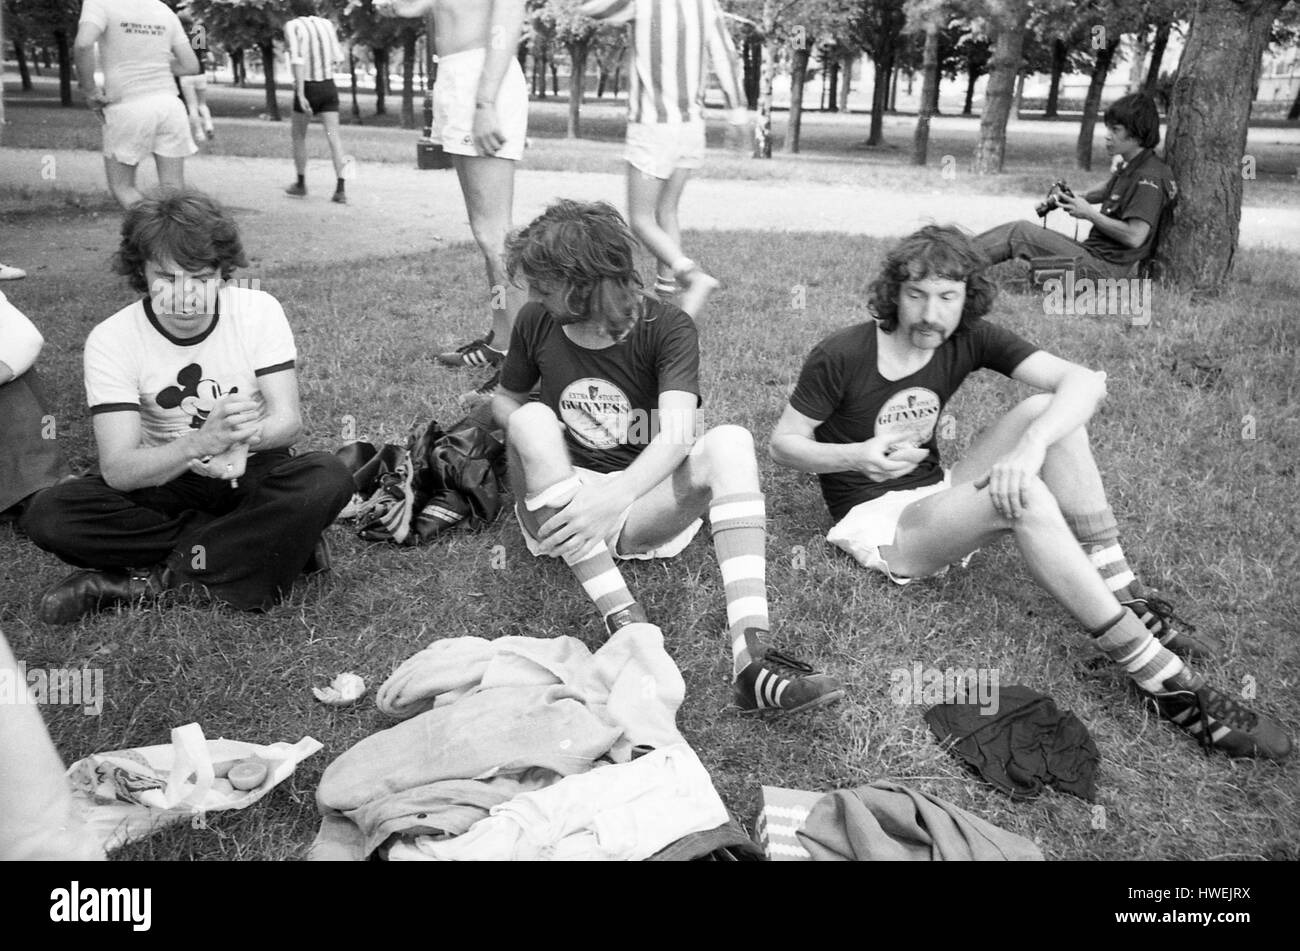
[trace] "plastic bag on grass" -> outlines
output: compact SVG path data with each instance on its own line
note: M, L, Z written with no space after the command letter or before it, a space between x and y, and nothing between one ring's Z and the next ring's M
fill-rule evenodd
M157 830L184 820L200 825L204 813L242 809L258 801L293 772L297 764L323 747L319 741L307 736L292 744L286 742L264 745L223 739L207 740L197 722L173 729L170 744L93 754L73 764L68 771L74 801L84 815L91 832L108 852L148 836ZM266 774L253 788L239 789L232 783L231 770L240 785L260 775L263 766Z

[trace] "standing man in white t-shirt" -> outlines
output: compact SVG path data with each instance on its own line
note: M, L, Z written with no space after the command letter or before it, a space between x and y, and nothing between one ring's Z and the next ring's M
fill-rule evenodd
M328 19L315 15L315 0L292 0L290 7L295 16L285 24L285 36L295 87L291 132L293 156L297 179L285 192L292 197L305 197L307 193L305 178L307 161L306 136L308 125L313 116L319 115L324 126L336 175L336 188L332 198L335 203L346 204L344 158L339 131L339 95L333 78L335 65L344 59L334 26Z
M198 74L200 66L177 15L160 0L84 0L74 47L80 89L89 107L103 123L103 152L109 189L122 207L127 209L143 197L135 182L139 162L152 153L162 187L182 187L184 158L196 152L185 107L177 95L173 76ZM95 81L96 46L103 75L103 86Z

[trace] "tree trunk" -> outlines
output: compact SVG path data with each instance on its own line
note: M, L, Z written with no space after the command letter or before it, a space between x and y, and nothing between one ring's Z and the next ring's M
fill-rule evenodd
M867 145L873 147L883 144L883 117L888 101L888 78L890 70L889 60L893 53L885 53L881 57L873 58L873 87L871 120Z
M765 0L764 39L762 50L762 63L761 80L757 119L755 123L753 157L760 159L772 159L772 114L773 84L775 69L776 45L773 36L774 23L769 19L771 0Z
M853 55L845 55L842 60L841 79L839 98L839 111L843 113L849 113L849 99L854 59Z
M841 69L841 62L839 57L834 57L829 60L829 65L823 74L827 75L829 85L826 108L827 112L839 112L839 80Z
M1018 120L1020 116L1021 105L1023 101L1023 92L1026 75L1022 70L1017 76L1014 90L1012 106L1009 116L1011 120Z
M939 26L936 21L926 22L922 69L923 80L920 106L914 135L912 164L922 166L926 165L931 116L933 112L939 80L939 63L938 59L939 37Z
M1076 166L1083 170L1091 170L1094 132L1101 98L1106 80L1119 39L1112 39L1106 46L1098 50L1083 108L1083 116L1076 146Z
M20 79L22 91L30 91L33 89L30 72L24 50L24 43L16 39L13 43Z
M973 166L974 173L982 175L1002 172L1005 155L1007 122L1010 113L1016 80L1022 63L1025 32L1030 8L1026 0L1015 0L1008 4L1004 18L999 18L997 38L990 64L989 79Z
M1151 60L1147 70L1146 78L1142 90L1148 94L1153 94L1159 79L1160 68L1170 35L1172 23L1165 21L1158 24L1151 51Z
M597 80L596 97L599 99L603 97L605 89L607 73L603 65L598 59L596 64L597 72Z
M1145 59L1149 51L1150 40L1149 33L1149 24L1144 23L1136 35L1130 65L1130 71L1128 80L1126 84L1126 93L1133 93L1141 90L1143 83Z
M929 104L931 116L940 114L939 102L940 88L940 80L936 73L936 79L931 90ZM936 50L936 71L938 68L938 54Z
M1167 266L1168 277L1182 287L1211 292L1220 289L1231 273L1239 232L1242 192L1242 162L1256 80L1271 26L1286 0L1243 0L1233 3L1197 0L1186 44L1173 85L1165 156L1179 185L1179 196L1167 232L1159 236L1159 257Z
M894 56L891 51L890 60L891 60L890 69L891 74L888 86L889 91L887 111L891 113L896 112L896 103L898 88L898 81L900 70L893 67Z
M763 62L763 45L761 37L751 30L745 36L742 59L743 89L749 111L758 110L762 78Z
M1066 62L1067 50L1063 41L1058 38L1053 43L1053 56L1049 87L1044 114L1044 118L1056 118L1058 114L1059 92L1061 80Z
M787 154L798 153L802 114L802 101L805 88L809 55L808 44L806 40L793 50L791 69L791 96L787 127L783 150Z
M1300 119L1300 88L1298 88L1296 97L1287 114L1287 120L1293 120Z
M265 41L259 45L263 63L266 110L269 118L273 121L282 121L276 94L275 65L275 54L274 41Z
M402 46L403 62L402 76L403 80L401 104L401 126L405 129L415 129L414 102L414 70L418 35L413 29L404 33Z
M362 124L362 118L358 98L358 87L356 67L356 58L352 47L349 46L348 54L350 81L351 105L351 114L354 120L358 124Z
M385 99L387 90L385 78L388 70L388 53L386 48L371 46L372 58L375 70L375 94L376 98L375 115L386 115L386 103Z
M970 116L973 112L973 98L975 86L982 71L972 66L968 65L968 81L962 114L964 116Z
M68 33L63 29L56 29L53 34L57 50L59 79L60 103L62 107L72 107L74 103L72 93L72 78L73 64Z
M545 79L545 68L546 48L542 48L534 52L532 84L532 95L537 98L546 98Z
M621 70L621 65L615 68L613 75L613 96L616 97L620 94Z
M566 43L571 58L571 69L568 110L567 138L580 138L580 111L585 90L585 82L586 62L590 45L590 38Z
M553 57L548 57L547 65L551 76L551 82L552 96L558 97L558 66Z

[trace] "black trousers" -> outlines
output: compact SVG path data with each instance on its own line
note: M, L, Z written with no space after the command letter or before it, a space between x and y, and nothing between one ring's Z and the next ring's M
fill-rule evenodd
M1078 276L1092 279L1129 277L1135 272L1136 264L1115 264L1095 256L1081 244L1060 233L1028 221L1017 221L1001 225L975 237L974 242L994 264L1015 258L1027 261L1040 256L1060 256L1072 258L1072 266Z
M7 510L35 492L53 484L69 472L60 451L54 416L49 414L47 402L36 367L0 387L0 512Z
M307 563L320 537L355 491L350 473L331 453L315 452L294 456L285 448L252 454L236 488L228 482L186 473L163 485L130 491L116 490L97 475L49 487L32 498L19 526L38 546L77 567L94 569L149 568L163 563L170 569L172 585L201 584L217 599L244 610L269 609L288 591Z

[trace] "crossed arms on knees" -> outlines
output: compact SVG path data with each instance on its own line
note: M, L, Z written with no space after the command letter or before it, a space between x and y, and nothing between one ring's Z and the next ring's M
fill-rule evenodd
M975 480L977 490L987 487L994 505L1002 516L1016 519L1028 504L1029 482L1039 476L1049 448L1070 432L1086 425L1106 395L1105 375L1040 350L1025 358L1011 375L1016 380L1052 395L1045 409L1027 425L1012 447L991 462L987 470ZM817 442L814 431L825 421L808 418L788 404L770 439L769 451L773 460L781 465L811 473L858 471L874 482L885 482L906 476L929 455L927 449L908 446L891 446L887 437L875 436L863 442L838 444Z

